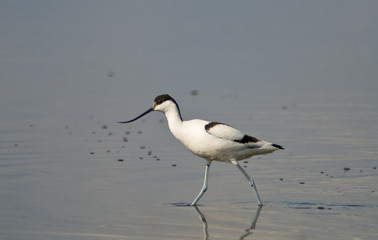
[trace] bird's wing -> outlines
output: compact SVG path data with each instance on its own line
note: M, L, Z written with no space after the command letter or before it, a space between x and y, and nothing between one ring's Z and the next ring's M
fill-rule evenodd
M205 125L205 130L210 134L216 137L223 139L237 142L242 143L255 143L259 141L258 139L244 134L240 131L236 129L225 124L220 123L216 122L209 122L209 123Z

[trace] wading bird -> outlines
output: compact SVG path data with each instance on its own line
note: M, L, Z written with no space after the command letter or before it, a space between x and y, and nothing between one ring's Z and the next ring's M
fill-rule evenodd
M206 167L203 186L199 194L190 205L194 207L207 190L208 184L209 169L212 161L218 161L231 163L236 166L247 179L250 185L253 189L259 206L263 205L254 181L239 164L238 161L249 158L255 155L267 154L280 149L285 149L277 144L270 143L245 134L230 126L219 122L213 122L197 119L183 121L181 115L179 107L176 101L170 95L165 94L157 96L154 100L153 106L141 115L131 120L119 123L129 123L134 121L153 111L158 111L164 113L168 122L169 128L173 135L193 153L198 156L206 159Z

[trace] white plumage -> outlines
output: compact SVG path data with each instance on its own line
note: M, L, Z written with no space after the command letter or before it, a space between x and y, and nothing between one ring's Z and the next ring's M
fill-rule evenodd
M190 205L196 205L199 200L207 189L209 168L212 161L220 161L233 163L249 181L255 192L257 199L259 205L263 205L253 180L240 166L237 161L257 155L266 154L284 148L279 145L260 140L254 137L244 134L240 131L228 125L216 122L211 122L198 119L183 121L181 116L179 107L175 100L168 95L164 94L156 97L153 104L153 107L134 119L122 123L129 123L138 119L152 111L159 111L164 113L167 119L170 130L175 137L181 142L192 152L196 155L207 160L204 184L198 196Z

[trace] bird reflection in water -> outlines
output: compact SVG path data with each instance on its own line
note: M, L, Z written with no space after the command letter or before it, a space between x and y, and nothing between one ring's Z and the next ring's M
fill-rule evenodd
M259 206L256 211L255 216L249 228L245 229L245 233L241 235L242 236L238 239L242 240L244 239L253 233L254 228L255 229L257 221L259 217L262 207L263 206ZM208 225L205 216L196 205L194 208L198 215L203 225L204 240L209 240Z

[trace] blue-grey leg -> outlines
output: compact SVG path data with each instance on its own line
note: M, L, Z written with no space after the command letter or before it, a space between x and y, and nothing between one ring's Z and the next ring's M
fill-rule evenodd
M200 192L193 202L192 201L191 206L195 206L200 199L207 190L208 186L208 178L209 170L211 162L212 161L207 161L206 166L206 168L205 173L203 186Z
M248 180L250 185L253 189L257 199L258 205L261 206L263 205L257 189L253 179L249 176L246 172L239 164L236 160L231 160L232 164L234 164L241 172L247 179Z

